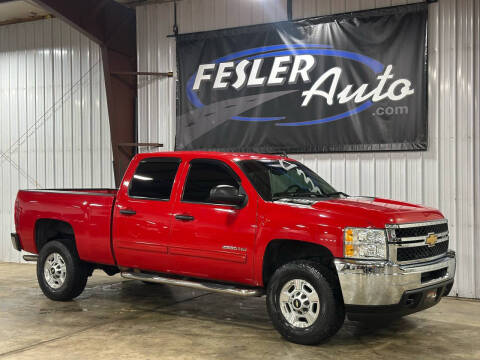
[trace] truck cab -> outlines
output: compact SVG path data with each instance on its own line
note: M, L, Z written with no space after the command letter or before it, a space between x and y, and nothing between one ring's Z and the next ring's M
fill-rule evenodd
M288 340L303 344L316 344L335 334L341 326L347 313L353 319L364 315L401 316L433 306L452 289L455 270L455 253L449 250L448 222L438 210L403 202L364 196L350 196L335 189L314 172L296 160L284 156L240 153L191 152L140 153L131 161L118 190L104 189L19 191L15 208L16 233L11 235L14 248L38 254L37 277L44 294L54 300L70 300L82 292L89 276L96 267L110 274L120 272L125 278L184 286L245 296L267 296L267 307L274 326Z

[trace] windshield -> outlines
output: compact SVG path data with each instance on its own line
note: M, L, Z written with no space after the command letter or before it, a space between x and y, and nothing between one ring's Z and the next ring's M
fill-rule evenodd
M238 163L260 195L265 200L269 201L276 200L287 197L316 197L339 196L344 193L338 192L318 175L299 162L280 159L281 160L243 160Z

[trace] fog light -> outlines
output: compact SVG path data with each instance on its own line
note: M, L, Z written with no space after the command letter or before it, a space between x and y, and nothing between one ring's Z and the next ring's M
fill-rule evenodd
M430 290L426 293L425 297L425 301L427 301L432 302L436 300L437 296L437 290Z

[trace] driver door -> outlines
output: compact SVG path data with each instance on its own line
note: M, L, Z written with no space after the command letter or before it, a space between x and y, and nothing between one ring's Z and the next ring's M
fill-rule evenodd
M171 258L171 269L174 273L188 276L240 283L251 283L253 271L253 254L256 232L256 202L247 200L246 206L240 207L212 203L209 197L211 189L219 185L230 185L236 187L240 192L244 191L241 185L240 178L230 166L223 161L210 159L194 159L189 162L182 194L177 198L174 206L171 244L169 251Z

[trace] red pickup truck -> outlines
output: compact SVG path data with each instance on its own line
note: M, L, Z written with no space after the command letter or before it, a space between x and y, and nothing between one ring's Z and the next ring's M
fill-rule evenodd
M131 161L118 190L101 189L65 190L25 190L18 193L15 205L16 232L11 236L15 249L37 254L37 278L43 293L50 299L64 301L80 296L93 269L101 269L110 275L120 272L124 278L190 287L245 296L266 296L267 307L274 326L288 340L303 344L316 344L336 333L343 323L346 314L353 318L366 315L401 316L432 306L451 291L455 270L455 253L449 250L448 222L438 210L402 202L370 197L353 197L337 191L311 170L293 159L274 155L203 152L140 153Z

